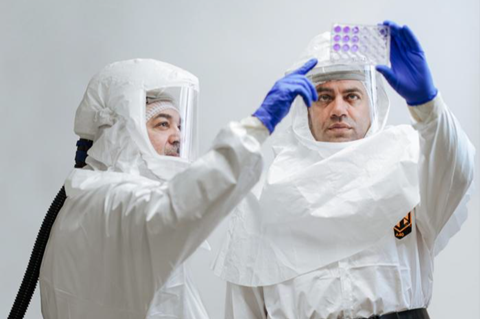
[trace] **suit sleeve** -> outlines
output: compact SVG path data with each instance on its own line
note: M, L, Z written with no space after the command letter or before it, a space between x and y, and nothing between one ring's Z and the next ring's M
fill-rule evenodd
M165 189L148 192L136 199L135 211L143 211L145 240L152 259L152 269L164 282L173 269L183 262L193 253L215 228L243 198L257 182L261 175L263 162L261 152L261 145L268 136L268 131L259 120L252 116L238 123L232 123L218 134L210 151L193 163L188 169L177 175L170 181Z
M421 151L420 155L419 168L421 200L419 205L416 209L416 218L419 229L431 247L434 243L438 235L454 213L467 192L473 180L474 170L474 158L475 150L456 118L444 102L439 93L435 99L425 104L414 107L408 107L414 121L414 127L419 133Z

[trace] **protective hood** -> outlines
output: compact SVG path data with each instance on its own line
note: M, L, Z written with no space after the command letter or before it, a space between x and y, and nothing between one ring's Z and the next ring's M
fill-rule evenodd
M274 137L273 148L275 157L268 171L259 197L252 193L236 208L224 247L218 256L214 267L215 273L227 281L244 286L265 286L282 282L361 252L392 233L393 227L419 203L418 163L419 153L419 138L415 130L409 125L385 128L389 105L381 79L373 72L375 106L372 125L366 137L352 142L342 143L317 142L310 131L308 123L307 109L302 99L297 98L293 104L292 124L286 131ZM314 38L300 58L287 73L314 57L318 59L318 66L306 76L321 74L331 67L329 56L329 34L322 34ZM368 70L369 66L359 66L357 70Z
M196 108L196 97L199 91L198 79L188 72L170 64L158 61L146 59L135 59L111 64L107 66L96 75L90 81L83 99L77 110L75 120L75 133L82 138L95 141L88 152L87 163L91 169L96 170L119 172L144 176L162 181L168 180L180 171L184 170L195 157L195 152L191 151L188 157L180 158L158 155L149 140L146 125L146 109L147 93L156 92L178 92L180 97L191 102ZM196 145L194 127L189 127L189 145ZM189 123L195 126L196 110L190 114Z
M332 65L330 58L330 33L326 32L320 34L313 38L299 58L285 73L289 73L295 70L312 58L316 58L318 62L315 68L306 75L314 84L330 80L335 80L347 79L358 80L363 83L370 95L371 121L371 125L366 135L368 137L376 134L385 128L388 118L390 103L384 87L382 77L379 73L375 71L375 67L370 65ZM303 99L297 98L292 106L292 132L301 144L313 151L320 152L323 158L329 156L340 150L350 146L356 142L335 143L325 142L319 142L315 140L310 130L308 122L308 111ZM281 142L282 138L278 138L274 140Z

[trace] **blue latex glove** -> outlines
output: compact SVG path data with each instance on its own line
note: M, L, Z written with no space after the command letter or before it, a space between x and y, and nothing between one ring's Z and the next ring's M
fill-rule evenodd
M300 68L277 81L268 93L263 102L256 112L252 115L259 119L268 129L272 133L277 124L287 115L294 100L300 94L304 100L306 105L310 107L313 101L318 100L316 89L309 79L307 79L305 75L317 64L317 59L311 59Z
M401 27L390 21L385 21L383 24L390 27L391 33L391 50L390 57L392 68L382 65L377 66L377 70L383 75L395 91L404 98L409 105L413 106L423 104L433 100L436 96L438 91L434 85L432 76L426 60L425 54L422 49L420 44L410 29L406 26Z

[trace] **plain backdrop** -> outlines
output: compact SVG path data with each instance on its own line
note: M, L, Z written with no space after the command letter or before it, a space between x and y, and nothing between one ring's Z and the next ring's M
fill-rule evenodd
M201 86L200 111L200 152L205 152L221 126L249 115L259 106L269 89L297 57L313 36L329 29L334 22L373 24L389 19L410 26L424 47L436 84L475 146L480 150L480 101L479 0L327 1L271 1L93 0L45 0L41 1L1 0L0 5L0 309L0 317L7 316L24 272L40 224L51 202L73 165L76 137L73 132L74 114L90 78L105 65L114 61L135 58L153 58L171 63L190 71L199 77ZM480 318L479 263L480 249L479 186L470 203L470 216L460 232L436 260L433 298L429 309L432 319ZM228 224L225 220L209 239L213 249L212 253L198 252L190 261L194 270L194 279L200 289L204 303L213 319L223 318L225 284L211 273L210 266L222 242ZM389 124L410 123L405 103L390 90L392 103ZM26 318L41 318L40 303L37 291ZM284 129L289 122L288 118L279 129ZM268 142L264 152L269 159Z

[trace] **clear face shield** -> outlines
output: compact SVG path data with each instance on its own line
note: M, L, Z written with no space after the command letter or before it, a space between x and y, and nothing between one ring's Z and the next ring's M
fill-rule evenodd
M156 153L161 156L169 156L184 159L190 162L196 158L198 153L197 147L198 147L197 121L198 117L198 92L192 88L184 86L171 86L150 90L146 92L146 101L145 122L149 139Z
M379 130L377 107L377 81L375 67L370 65L339 65L320 66L315 68L307 74L317 90L319 98L309 110L309 125L313 135L319 141L344 142L364 137ZM341 119L334 119L345 114L343 124ZM338 108L339 110L333 112L331 108ZM311 116L316 112L317 116ZM345 136L341 138L343 132Z

